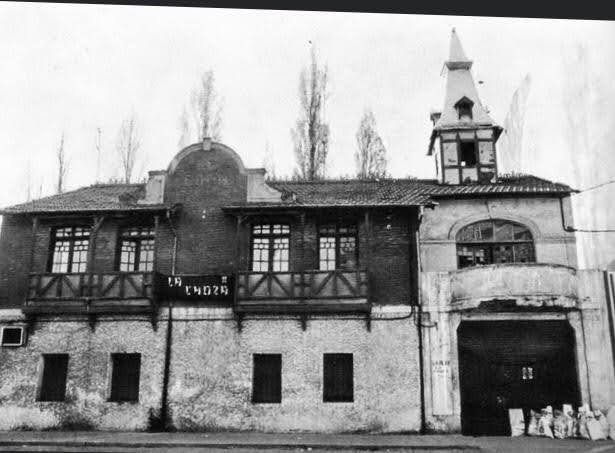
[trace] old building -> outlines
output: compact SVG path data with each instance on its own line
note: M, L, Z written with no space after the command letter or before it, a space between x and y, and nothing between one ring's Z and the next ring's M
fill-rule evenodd
M0 429L33 428L154 429L163 426L180 430L345 431L396 432L421 430L499 432L504 407L587 402L602 409L615 400L608 332L603 274L576 270L574 235L565 228L572 223L568 186L530 176L514 177L498 175L495 146L500 130L481 105L469 70L471 65L453 33L445 105L441 114L433 114L434 128L428 151L437 159L438 179L411 179L266 182L263 169L246 169L235 150L207 139L175 154L166 170L150 172L147 184L96 185L4 209L0 250L0 327Z

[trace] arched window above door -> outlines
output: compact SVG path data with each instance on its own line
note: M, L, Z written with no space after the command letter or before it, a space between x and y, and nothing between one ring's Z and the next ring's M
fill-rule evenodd
M463 227L456 235L458 268L463 268L478 265L505 263L512 263L535 262L535 255L533 239L532 235L528 228L518 223L497 219L477 222Z

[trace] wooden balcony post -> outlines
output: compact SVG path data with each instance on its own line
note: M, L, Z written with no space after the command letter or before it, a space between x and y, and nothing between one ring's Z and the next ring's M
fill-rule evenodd
M365 210L364 217L365 228L366 236L366 263L365 267L366 273L366 283L367 289L366 293L368 302L372 301L371 300L370 295L370 288L369 281L370 277L371 259L372 228L371 222L372 222L370 214L368 210ZM360 281L360 279L357 280Z
M88 279L87 288L83 288L83 295L87 297L92 297L93 295L92 286L93 288L93 261L95 256L96 238L98 232L104 220L105 216L97 216L93 218L93 223L91 233L89 239L87 257L86 271L88 275L87 278Z
M36 244L36 236L38 231L39 219L37 216L33 216L32 221L32 231L31 248L30 253L29 274L33 273L34 259Z

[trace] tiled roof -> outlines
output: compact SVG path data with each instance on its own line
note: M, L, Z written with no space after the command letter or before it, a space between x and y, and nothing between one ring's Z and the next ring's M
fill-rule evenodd
M161 209L163 205L152 205L140 204L136 202L144 196L144 184L98 184L67 192L16 205L0 210L0 214L41 213L60 213L92 211L116 211Z
M566 194L574 191L569 186L549 181L533 176L510 176L499 178L498 182L493 184L451 185L438 184L436 180L428 179L398 179L364 180L351 179L310 181L270 181L269 185L283 193L282 203L247 203L237 207L306 207L383 206L414 206L427 205L440 198L453 197L469 197L489 195L532 195ZM104 211L130 211L164 209L165 205L156 205L137 203L144 195L144 184L99 184L13 206L0 210L0 214L89 212Z
M274 181L267 183L272 187L283 192L283 203L270 203L250 204L250 206L287 206L291 205L308 207L331 206L393 206L426 205L439 198L452 197L469 197L489 195L564 194L575 191L568 186L529 175L500 177L496 183L490 184L453 185L439 184L436 180L414 179L352 180L332 180L304 182L282 181Z

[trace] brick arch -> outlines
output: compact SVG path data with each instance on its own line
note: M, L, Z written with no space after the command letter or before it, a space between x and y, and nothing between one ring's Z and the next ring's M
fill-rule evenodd
M486 216L482 213L477 215L467 216L454 222L449 230L448 237L449 240L456 241L457 233L466 226L480 221L497 220L503 220L513 222L525 226L531 233L534 242L540 239L542 235L538 226L533 220L522 216L513 216L504 214L500 214L493 216Z
M240 173L243 175L247 174L246 169L240 157L233 149L226 145L216 142L211 142L209 149L205 148L205 143L199 142L186 147L176 154L170 163L167 170L167 174L172 175L182 160L189 155L196 152L201 152L220 151L229 155L236 165Z

